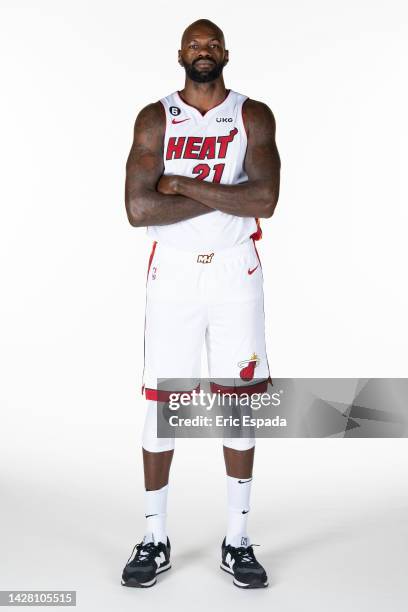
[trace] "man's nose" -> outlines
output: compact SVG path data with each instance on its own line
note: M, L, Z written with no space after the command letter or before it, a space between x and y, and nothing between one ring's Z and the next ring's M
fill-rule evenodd
M214 60L211 55L207 53L202 53L204 54L199 54L195 61L197 62L202 61L214 62Z
M199 57L206 58L211 58L211 54L208 48L206 47L202 47L199 52Z

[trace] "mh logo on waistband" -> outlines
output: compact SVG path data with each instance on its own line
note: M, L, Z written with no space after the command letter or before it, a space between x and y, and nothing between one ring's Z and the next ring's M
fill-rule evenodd
M206 264L211 263L214 253L210 253L212 254L202 254L198 255L197 259L197 263L204 263Z

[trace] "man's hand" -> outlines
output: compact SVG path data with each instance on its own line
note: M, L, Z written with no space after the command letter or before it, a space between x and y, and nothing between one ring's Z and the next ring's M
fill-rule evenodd
M162 175L157 185L157 191L162 194L167 195L177 195L177 181L178 177L174 175Z

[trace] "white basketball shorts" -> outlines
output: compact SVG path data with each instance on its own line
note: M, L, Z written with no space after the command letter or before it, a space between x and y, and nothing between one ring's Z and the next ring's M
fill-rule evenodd
M206 346L209 378L221 393L225 379L229 379L227 392L242 386L246 393L258 393L266 391L270 375L266 353L262 267L253 238L233 247L209 253L178 250L157 242L153 243L147 275L145 330L145 358L142 389L147 399L162 401L166 399L158 389L158 379L188 379L192 390L196 388L201 376L201 355L204 342Z

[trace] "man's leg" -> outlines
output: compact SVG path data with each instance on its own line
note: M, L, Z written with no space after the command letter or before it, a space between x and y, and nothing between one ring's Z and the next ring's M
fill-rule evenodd
M224 445L223 447L226 470L228 476L240 479L247 479L252 478L252 474L254 459L255 445L251 448L247 450L237 450Z
M171 391L190 391L197 386L200 374L201 354L207 322L207 314L200 295L197 272L200 268L194 256L182 251L178 252L158 244L152 250L147 281L145 329L145 361L143 387L146 398L146 414L142 439L142 450L145 481L144 504L146 520L145 534L142 542L136 545L122 575L122 584L129 586L151 586L155 583L157 574L170 568L170 542L166 531L167 497L169 485L169 473L174 450L174 438L159 438L157 434L157 411L161 409L163 388L159 389L159 379L168 381ZM172 388L176 380L182 379L180 388Z
M166 517L167 519L167 501L169 472L174 450L155 453L142 449L143 453L143 457L145 480L145 516L146 520L145 539L151 539L155 542L167 543Z
M227 523L226 544L233 544L236 546L249 543L247 531L247 524L250 507L250 497L255 446L246 450L240 450L226 446L224 441L223 450L227 476L227 494L228 516ZM238 439L234 442L242 442L242 439Z
M221 545L222 558L220 566L222 570L233 575L233 583L240 588L260 588L268 586L268 578L265 570L256 558L249 538L247 534L247 521L250 508L250 497L255 444L253 439L238 438L234 439L224 439L224 454L227 476L228 516L227 533Z
M148 491L156 490L160 489L168 484L170 468L174 452L174 449L157 453L148 451L142 447L143 455L145 489Z
M174 438L157 438L157 401L147 400L147 409L142 438L142 449L145 487L144 500L146 522L145 533L145 540L167 543L166 523L167 513L167 499L170 467L174 453Z
M253 242L238 246L234 256L223 260L214 271L213 297L209 309L209 325L206 338L210 379L219 392L233 393L235 389L245 389L248 395L267 391L269 371L265 342L265 327L263 303L263 278L259 260ZM223 447L227 478L228 519L226 536L222 544L222 557L221 568L234 576L234 584L244 588L255 588L267 586L268 582L265 570L256 560L247 532L247 521L250 508L250 498L255 445L255 438L236 438L223 439Z
M156 582L158 574L170 569L170 542L167 536L166 526L167 508L167 500L169 473L174 450L174 439L159 440L156 435L152 436L149 433L152 427L152 421L156 423L156 418L152 418L156 410L156 402L148 401L147 413L143 435L143 444L142 448L145 482L144 504L145 508L146 526L143 541L135 546L122 574L122 585L126 586L144 588L153 586ZM148 445L150 450L145 449L144 445ZM155 447L155 443L161 445ZM167 446L167 450L161 450Z

